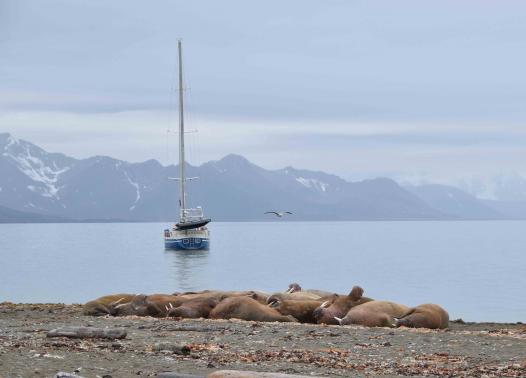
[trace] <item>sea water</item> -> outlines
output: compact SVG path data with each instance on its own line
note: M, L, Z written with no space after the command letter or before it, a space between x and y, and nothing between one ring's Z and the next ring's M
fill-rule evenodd
M109 293L167 293L207 289L284 291L290 282L298 282L304 289L315 288L346 294L354 284L362 286L369 297L394 301L411 306L423 303L438 303L448 310L452 319L461 318L467 321L526 321L526 221L304 222L211 222L211 249L207 251L164 251L163 230L167 223L0 224L0 301L81 303Z

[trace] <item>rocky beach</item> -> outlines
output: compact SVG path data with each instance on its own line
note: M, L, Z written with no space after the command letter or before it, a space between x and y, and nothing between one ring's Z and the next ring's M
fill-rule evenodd
M526 377L526 325L519 323L465 323L461 321L452 321L448 330L372 328L356 326L333 326L290 323L266 323L235 320L184 320L130 316L122 317L92 317L82 315L82 305L44 304L16 304L5 302L0 305L0 377L54 377L59 371L83 377L107 377L157 376L167 372L177 372L181 377L185 374L203 377L215 371L223 369L283 373L316 376L459 376L482 377ZM124 330L125 338L50 337L50 331L65 327L80 327Z

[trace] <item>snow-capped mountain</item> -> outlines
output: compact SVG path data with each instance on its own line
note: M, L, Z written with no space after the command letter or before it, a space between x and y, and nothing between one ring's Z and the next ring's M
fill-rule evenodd
M17 139L8 134L0 134L0 204L15 210L41 213L76 219L167 220L173 220L177 215L177 185L166 178L178 176L177 166L164 166L153 160L140 163L130 163L108 157L98 156L86 159L76 159L57 153L49 153L31 143ZM229 155L220 160L208 162L198 167L187 165L188 175L201 177L197 182L189 182L189 202L203 206L208 215L215 219L232 220L246 220L265 219L264 211L279 209L286 209L294 212L294 219L434 219L447 217L389 179L377 179L351 183L333 175L288 167L280 170L266 170L237 155Z
M229 155L220 160L208 162L198 167L187 165L188 176L201 177L198 181L189 181L189 205L202 205L209 216L216 220L257 220L268 219L264 212L270 210L289 210L295 214L289 219L302 220L447 219L490 219L507 217L499 203L486 203L458 189L446 186L432 185L403 188L390 178L380 178L355 182L348 182L334 175L289 167L277 170L266 170L237 155ZM178 177L177 166L164 166L154 160L138 163L131 163L104 156L97 156L85 159L76 159L57 153L50 153L26 141L19 140L8 134L0 134L0 205L17 211L30 212L70 219L129 220L171 221L177 217L178 185L167 177ZM514 218L521 217L514 206Z
M0 203L13 209L74 218L109 218L132 219L133 212L140 199L141 193L150 183L137 183L136 175L142 176L141 168L148 170L163 169L157 162L147 162L137 165L127 163L107 157L96 157L80 160L56 153L49 153L30 143L16 138L8 134L0 134ZM148 176L147 172L143 181L147 181Z
M26 142L20 141L10 135L2 134L0 137L5 136L5 143L2 155L6 158L11 160L17 168L36 184L28 188L28 189L45 197L59 199L58 193L59 189L57 183L60 175L69 170L75 164L75 160L60 154L49 154L36 146Z
M61 154L49 153L30 143L18 139L8 134L0 134L0 170L1 174L0 187L0 196L4 199L3 203L13 208L23 210L57 213L62 205L60 201L61 181L62 175L76 165L77 160Z

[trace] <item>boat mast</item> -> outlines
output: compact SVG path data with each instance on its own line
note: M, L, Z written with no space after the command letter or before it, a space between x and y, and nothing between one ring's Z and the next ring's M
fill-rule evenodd
M185 166L184 143L184 124L183 101L183 87L182 64L182 45L181 40L178 40L178 48L179 70L179 155L180 185L180 199L179 203L180 207L180 213L181 221L185 220L186 199L185 190Z

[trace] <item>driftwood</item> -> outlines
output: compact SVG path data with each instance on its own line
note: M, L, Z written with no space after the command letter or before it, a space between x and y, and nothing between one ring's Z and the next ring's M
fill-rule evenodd
M58 337L81 338L94 338L117 339L122 339L126 337L127 333L125 329L119 328L105 328L83 327L65 327L63 328L53 329L47 333L47 337Z

